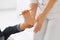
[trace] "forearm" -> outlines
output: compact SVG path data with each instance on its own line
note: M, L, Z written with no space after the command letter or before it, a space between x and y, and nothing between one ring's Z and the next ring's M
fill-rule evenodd
M45 17L51 9L56 1L57 0L49 0L45 8L42 13L43 16Z
M29 9L33 18L35 19L35 17L38 5L37 3L31 3Z

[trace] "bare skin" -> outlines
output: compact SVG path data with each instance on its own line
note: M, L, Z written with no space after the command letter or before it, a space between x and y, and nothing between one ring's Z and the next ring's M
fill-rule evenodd
M20 28L23 30L26 28L30 28L33 27L34 23L34 21L30 14L29 10L26 10L22 12L22 14L24 18L25 19L23 25L22 23Z
M23 31L24 29L29 27L29 28L33 27L33 26L35 22L35 17L37 8L37 4L32 3L31 5L30 3L30 7L29 10L25 10L21 12L23 13L19 15L23 15L24 19L25 19L23 24L19 25L22 27L20 27ZM35 7L34 8L34 6L35 6Z
M41 28L43 23L44 19L50 10L53 6L56 1L57 0L49 0L49 1L41 15L38 16L37 21L38 19L36 27L34 30L35 34L36 33L39 31L40 31Z
M34 25L36 19L35 18L36 13L38 5L39 4L34 3L31 3L30 6L29 12L28 10L23 11L22 13L23 17L24 15L25 21L22 26L22 29L25 28L24 26L28 27L26 26L30 26L30 27ZM47 15L50 10L56 1L57 0L49 0L49 1L44 10L42 13L42 14L39 15L36 22L37 22L37 24L34 30L35 34L36 33L39 31L40 31L41 28L46 15ZM29 13L30 10L31 13ZM27 17L28 17L28 18L27 19Z
M39 4L31 3L29 9L29 10L31 13L32 18L35 20L36 13L38 5Z

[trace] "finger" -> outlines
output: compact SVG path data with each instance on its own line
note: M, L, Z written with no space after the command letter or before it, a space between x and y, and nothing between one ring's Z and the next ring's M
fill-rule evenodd
M35 33L37 33L39 31L35 29L34 32Z

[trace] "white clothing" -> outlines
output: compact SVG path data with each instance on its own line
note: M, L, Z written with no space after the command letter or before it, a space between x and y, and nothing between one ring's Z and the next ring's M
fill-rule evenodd
M43 24L42 27L41 31L39 31L39 32L34 34L34 40L60 40L60 0L56 0L56 2L52 8L47 15ZM44 6L47 1L47 0L44 1L44 3L42 0L31 0L31 3L34 3L35 2L36 3L39 5L38 7L40 7L40 10L41 8L40 6L41 6L41 4L39 4L43 2ZM44 9L44 7L42 8L42 9ZM33 1L34 1L34 2L33 2Z

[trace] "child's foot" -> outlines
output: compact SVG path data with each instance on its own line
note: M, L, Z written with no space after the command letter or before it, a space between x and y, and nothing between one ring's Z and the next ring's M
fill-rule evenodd
M28 25L25 23L21 24L20 25L20 29L22 30L26 30L24 29L29 28L34 27L32 25Z
M22 12L22 14L24 18L25 21L24 22L25 25L34 25L34 20L31 16L29 10L26 10Z

